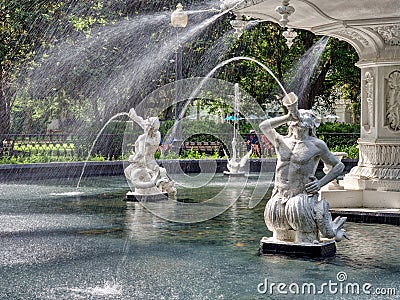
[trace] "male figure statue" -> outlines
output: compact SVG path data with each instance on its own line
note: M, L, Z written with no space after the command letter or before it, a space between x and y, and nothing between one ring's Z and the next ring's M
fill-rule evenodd
M318 200L318 192L320 188L334 179L343 171L344 166L329 150L324 142L316 137L317 120L313 112L309 110L297 110L297 97L294 93L290 93L283 100L284 105L289 109L287 115L265 120L260 125L261 130L276 149L277 157L277 163L275 177L275 184L272 197L267 203L264 215L266 225L273 233L273 237L278 240L302 243L315 243L319 241L321 236L341 240L345 233L342 227L347 218L338 218L332 221L329 211L329 206L325 199ZM315 172L320 159L332 168L325 176L320 179L315 178ZM276 132L275 128L287 123L289 127L287 136L283 136Z

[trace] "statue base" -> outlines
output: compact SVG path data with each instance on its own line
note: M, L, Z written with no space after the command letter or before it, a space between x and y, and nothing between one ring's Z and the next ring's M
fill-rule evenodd
M241 177L245 176L245 174L247 173L243 172L232 173L228 171L224 171L223 174L227 176L239 176L237 177L241 176Z
M297 243L291 242L279 241L271 237L263 237L260 242L260 247L259 251L261 255L272 254L279 254L291 256L302 257L314 257L312 258L321 257L331 257L335 255L336 249L336 242L333 240L329 240L321 242L317 244L305 243Z
M400 191L386 191L354 189L346 189L342 190L320 190L320 198L326 199L329 204L330 208L375 208L396 209L400 209Z
M126 194L125 201L144 202L155 202L164 200L168 200L168 193L148 194L141 194L134 192L131 191Z

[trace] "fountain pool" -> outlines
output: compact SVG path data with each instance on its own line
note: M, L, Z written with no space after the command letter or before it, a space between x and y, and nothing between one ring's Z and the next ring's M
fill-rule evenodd
M345 284L371 285L369 292L400 293L400 259L398 255L400 230L399 226L355 223L346 223L346 228L353 239L337 245L336 257L322 260L310 260L279 256L257 256L260 237L271 235L265 227L262 214L270 191L254 209L247 208L251 197L261 196L253 193L258 177L254 175L248 178L244 190L235 182L225 191L236 194L238 200L222 214L208 221L190 224L173 223L156 217L139 203L123 201L128 186L123 176L85 179L77 194L73 188L75 182L49 180L33 182L0 184L0 234L2 242L0 253L1 299L270 299L285 298L275 287L265 292L265 284L286 283L287 298L293 298L288 285L294 290L299 285L299 299L313 297L349 299L365 298L362 289L358 295L350 290L345 294ZM195 189L180 188L177 195L187 202L196 202L221 191L227 183L222 174L216 174L206 187ZM322 295L315 295L306 289L302 294L303 283L314 283L317 289L315 294L326 284ZM268 187L271 179L267 177L259 179ZM182 175L182 180L192 180L190 176ZM385 244L385 236L391 241ZM330 281L332 290L326 286Z

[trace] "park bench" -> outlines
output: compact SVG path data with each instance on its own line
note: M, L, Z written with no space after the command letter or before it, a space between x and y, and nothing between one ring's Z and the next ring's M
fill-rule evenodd
M223 144L220 142L184 142L184 145L183 150L188 151L192 151L206 154L207 155L211 155L213 154L217 151L218 152L222 151L223 153L222 146Z

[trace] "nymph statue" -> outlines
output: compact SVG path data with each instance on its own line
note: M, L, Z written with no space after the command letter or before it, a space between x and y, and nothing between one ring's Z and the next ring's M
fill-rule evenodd
M240 95L239 84L235 82L234 89L234 104L233 125L233 129L232 150L232 154L230 159L224 149L225 155L227 159L227 167L228 171L224 171L224 175L234 175L232 176L241 175L239 176L245 175L244 168L252 153L252 149L245 155L241 158L237 158L237 144L239 128L239 124L238 121L240 120L237 116L237 112L239 111L240 101L241 96Z
M227 157L227 167L228 171L224 171L225 176L226 175L244 175L245 173L243 169L244 168L252 153L252 152L251 148L246 155L241 158L237 158L237 144L236 139L235 137L232 141L232 156L230 159L224 149L225 156Z
M298 109L297 102L297 97L293 92L283 98L283 104L288 108L288 114L263 121L260 125L260 129L275 147L277 155L277 161L274 187L271 199L266 204L264 215L265 222L269 230L273 231L273 238L278 241L283 241L299 243L319 243L323 237L340 241L344 235L347 239L346 231L342 228L346 218L337 217L333 222L329 210L329 205L325 199L319 200L318 193L321 187L335 179L343 171L344 166L334 154L330 152L325 142L316 137L316 128L318 124L316 117L311 110ZM316 178L315 174L317 166L320 160L331 167L328 173L320 179ZM284 136L278 133L275 128L284 124L288 124L288 134Z
M143 196L169 195L174 196L176 193L175 183L168 176L166 170L158 165L155 159L154 155L158 148L161 138L159 130L160 125L158 117L152 117L145 119L137 115L137 114L133 107L129 112L129 117L141 127L145 132L136 139L134 146L134 152L130 155L129 160L130 164L124 171L126 177L135 189L134 195L137 199Z

